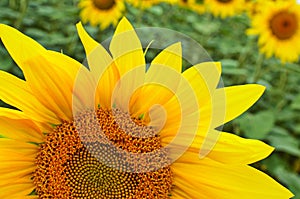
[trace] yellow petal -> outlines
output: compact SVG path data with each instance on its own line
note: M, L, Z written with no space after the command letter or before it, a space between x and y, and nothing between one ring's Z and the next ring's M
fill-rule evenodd
M171 159L176 159L192 144L194 137L197 133L198 125L199 127L200 116L198 100L193 90L189 83L186 79L182 78L178 87L178 89L173 98L163 105L164 110L165 109L167 117L162 129L161 128L160 134L163 146L167 147L172 149ZM157 114L152 113L152 118L163 118L162 114L157 113ZM173 150L178 145L182 146L177 151Z
M130 101L136 91L143 85L144 79L145 70L143 66L142 67L140 66L141 67L136 67L133 69L127 72L125 75L121 76L120 80L117 83L114 90L113 91L112 100L111 98L112 103L125 112L130 112Z
M38 146L20 141L13 140L4 138L0 138L0 157L1 161L0 170L0 187L5 186L19 182L25 183L31 181L32 174L35 168L35 158L38 151Z
M174 181L175 189L179 188L188 193L191 189L195 190L193 198L200 198L204 194L208 198L239 199L239 198L248 199L256 198L263 199L267 198L284 199L292 198L293 194L290 191L265 174L247 165L229 165L216 162L207 158L199 160L196 164L188 164L189 160L197 159L199 154L187 152L182 157L180 160L172 165L172 170L174 173ZM184 180L185 184L181 183L177 184L176 181Z
M146 113L150 110L153 105L158 104L164 104L173 97L176 91L181 80L182 56L182 51L180 43L176 43L168 47L155 57L150 66L145 76L144 86L134 93L131 100L130 105L130 113L135 117Z
M88 33L86 32L81 23L79 23L76 25L79 36L84 47L88 62L90 70L94 76L96 80L99 80L103 74L106 69L111 65L113 61L112 58L104 47L93 39L94 38L90 37Z
M206 105L207 102L211 100L212 96L212 94L216 88L218 83L220 79L221 71L221 63L219 62L204 62L190 68L185 71L184 70L183 76L189 81L191 86L194 90L195 94L196 94L199 101L199 105L202 106Z
M10 74L0 70L0 99L9 104L23 111L27 115L33 119L37 121L48 123L56 124L60 122L56 115L37 100L30 89L26 82Z
M81 23L77 23L77 30L80 38L84 46L91 74L94 78L96 83L98 84L95 98L96 105L97 107L99 103L102 107L111 108L111 103L112 93L115 87L117 82L120 78L119 72L112 58L103 46L95 41L94 39L90 37L83 27ZM77 78L85 78L80 76Z
M26 196L30 194L33 190L34 188L34 184L31 182L24 183L20 182L22 183L16 183L11 185L3 186L0 187L0 198L4 199L19 198L27 198Z
M54 53L45 49L35 41L19 32L19 31L11 27L2 24L0 27L0 36L3 43L14 60L22 70L29 85L38 99L46 106L57 114L59 118L67 120L72 118L71 106L72 90L69 86L73 83L75 77L74 73L80 68L80 64L70 58L68 58L60 53ZM71 80L69 79L71 75Z
M171 194L172 196L172 198L177 199L193 199L194 194L193 196L192 192L193 194L193 190L190 190L186 193L178 187L175 189L173 189ZM177 184L179 183L178 181Z
M225 116L224 121L215 121L216 123L214 127L217 127L227 122L232 120L240 115L253 105L261 96L263 93L265 89L265 87L260 85L252 84L247 84L249 85L244 85L234 86L217 89L214 95L214 102L213 104L216 108L216 110L223 110L224 104L223 105L224 92L226 98L225 105L225 109L226 113Z
M99 43L97 42L91 37L89 35L85 30L83 27L81 22L80 22L76 24L77 31L82 43L83 43L84 48L87 55L91 53L95 48L99 46Z
M208 133L211 133L219 135L217 140L212 139L208 137L201 136L201 133L195 137L194 141L188 150L195 153L199 153L201 149L206 151L207 157L216 161L228 164L251 164L267 157L275 149L259 140L247 139L243 138L233 134L224 132L210 132L217 130L212 130ZM205 140L210 144L207 145L203 145ZM211 145L214 148L210 148Z
M100 103L100 105L107 108L111 108L112 106L112 97L118 82L120 79L120 75L118 70L115 64L113 62L104 72L99 80L97 88L96 98L96 102Z
M117 64L121 76L123 75L134 68L139 67L143 67L145 70L145 60L141 43L135 31L129 21L124 17L119 23L117 27L114 35L111 41L110 46L109 48L112 55ZM142 75L143 77L143 74L139 74Z
M23 117L23 113L21 112L14 111L15 117L17 119L12 119L8 117L7 117L6 113L10 111L3 111L3 108L1 112L0 110L0 135L9 138L22 141L25 142L34 142L39 143L43 141L43 134L33 121L26 119ZM22 116L17 116L19 114Z
M178 86L182 78L181 74L177 71L170 67L154 64L152 64L146 74L146 78L143 86L137 91L133 94L132 99L130 106L131 108L131 112L135 117L148 112L153 105L158 104L163 105L173 97L178 89Z
M33 153L37 152L38 146L34 144L26 143L26 141L25 140L19 141L11 139L5 138L0 138L0 149L6 149L17 150L15 151L21 150L23 152L28 152Z
M206 156L208 151L209 151L213 148L214 144L217 140L219 135L216 131L210 131L214 128L214 124L217 121L223 121L225 116L225 92L220 92L218 96L219 100L219 106L215 106L214 101L214 96L216 92L216 88L219 82L220 77L221 73L221 62L205 62L197 65L191 68L184 73L184 75L190 82L198 99L198 103L200 108L200 119L198 129L198 136L204 136L209 139L205 139L200 149L200 156L202 157ZM201 149L205 148L205 150Z
M257 140L248 139L242 138L233 134L222 132L215 146L208 155L208 157L217 161L225 163L234 164L251 164L258 161L263 159L270 155L274 148L268 145L261 141Z
M16 63L22 68L23 63L28 60L33 58L38 55L40 55L46 52L46 49L45 49L39 44L32 39L26 36L17 30L9 26L2 24L0 24L0 37L3 43L10 54Z
M19 161L30 162L34 163L35 161L35 157L37 154L38 150L35 148L33 149L25 148L21 151L16 151L16 150L11 148L5 149L4 150L2 147L0 156L1 162L1 167L4 165L5 161L8 162L17 162ZM11 167L14 167L16 165L11 165ZM5 138L0 138L3 139L7 139Z
M1 170L3 169L8 171L6 172L14 171L18 171L24 169L31 168L35 168L35 156L31 156L27 159L24 158L24 156L18 155L19 154L9 152L4 150L3 153L6 152L11 155L16 155L15 159L20 158L21 160L22 161L18 160L12 160L4 159L8 157L0 157L1 161L2 161L0 166Z
M111 101L124 111L129 111L129 102L132 95L137 88L142 85L144 81L145 69L145 59L143 54L143 50L140 42L135 31L127 19L123 18L120 22L111 41L109 48L114 60L120 75L121 79L115 87L114 93Z
M221 64L218 62L205 62L194 66L190 68L183 73L183 76L189 81L190 85L193 89L194 94L197 96L199 106L200 114L199 128L198 132L201 132L204 136L212 127L214 117L219 117L223 118L225 113L224 108L219 110L218 114L215 114L216 108L214 108L213 99L214 94L215 96L216 88L220 79L221 71ZM224 93L220 93L219 97L222 103L225 99Z
M209 131L212 127L213 118L216 110L214 109L212 101L213 96L220 78L221 70L221 64L217 62L204 62L190 68L183 73L183 76L188 83L184 89L177 89L182 92L182 97L183 101L181 103L189 97L191 99L197 98L196 105L188 101L184 101L190 107L186 109L192 110L194 105L197 109L199 106L200 116L199 121L190 123L190 127L192 125L197 126L198 130L185 131L185 132L180 139L184 140L182 145L186 147L190 145L190 140L194 138L195 134L201 132L201 136L205 136ZM164 145L173 142L174 137L177 137L176 132L173 128L162 134L162 141ZM209 134L210 139L217 141L218 134ZM205 149L214 147L209 143L201 143L207 148ZM185 110L180 107L180 111ZM223 116L220 113L218 116L219 117ZM190 89L188 93L187 92L188 89ZM177 143L180 144L180 142Z
M163 66L167 66L172 68L176 71L180 73L181 73L182 67L182 49L180 41L166 48L155 57L151 63L151 64L155 64ZM150 68L151 70L151 65Z
M11 119L28 119L29 117L27 116L22 112L18 110L2 107L0 107L0 116L4 116Z
M0 107L0 116L3 116L12 119L28 119L35 123L40 131L38 132L48 132L53 130L53 126L47 121L47 123L34 120L35 119L31 117L26 115L25 113L18 110L14 110L14 109Z
M30 178L32 177L32 173L34 172L35 168L33 165L32 167L24 168L20 168L12 170L13 169L9 170L5 168L1 170L5 171L4 172L0 172L0 186L4 186L5 185L14 183L21 180L24 181L23 178L27 179L27 182L30 182Z
M172 196L172 199L174 194L175 197L174 198L183 199L200 199L198 198L205 199L211 199L211 198L207 196L205 192L200 192L199 189L195 188L195 186L191 185L190 186L189 180L192 180L181 176L174 176L174 188L171 192Z
M46 54L46 56L38 56L33 59L25 61L23 65L26 70L23 70L24 74L27 79L28 84L30 85L32 91L42 104L52 111L60 118L64 120L71 120L73 115L72 114L72 100L73 86L76 76L77 72L81 66L79 63L66 56L62 54L49 51Z
M19 152L15 150L9 149L11 150L5 149L1 149L0 152L1 152L0 157L1 163L0 167L1 171L1 176L4 175L11 175L11 177L15 177L20 174L19 170L23 175L25 171L27 176L28 169L34 170L36 166L35 163L35 159L37 154L37 150L32 152L27 149L26 148L26 152Z
M13 177L17 177L18 175L22 175L26 176L27 175L29 170L31 170L31 172L35 169L36 165L35 164L35 159L37 155L38 151L37 149L30 151L30 149L24 149L26 150L21 152L13 149L5 149L1 148L0 151L1 152L0 157L1 162L0 166L1 172L0 171L1 176L6 175ZM3 139L5 138L0 138Z

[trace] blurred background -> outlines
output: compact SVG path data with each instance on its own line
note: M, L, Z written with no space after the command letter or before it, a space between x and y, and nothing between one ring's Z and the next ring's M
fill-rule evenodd
M300 9L296 1L246 0L168 0L139 1L129 0L25 0L0 0L0 23L11 25L34 39L48 49L62 52L81 62L85 59L84 51L77 34L75 24L82 20L86 29L99 43L112 36L115 26L122 16L126 16L136 28L145 27L161 27L177 31L190 37L202 45L214 61L221 61L223 68L222 79L225 86L252 83L257 83L267 86L266 91L260 100L246 113L224 126L223 130L227 132L233 132L243 137L261 140L275 147L275 152L266 159L254 164L253 166L267 173L292 191L296 195L294 199L300 199L300 66L299 62L300 46ZM5 70L19 77L24 78L20 70L0 42L0 70ZM146 57L150 60L158 52L150 50ZM184 62L183 71L191 65ZM10 106L0 101L0 106ZM177 42L175 37L173 43Z

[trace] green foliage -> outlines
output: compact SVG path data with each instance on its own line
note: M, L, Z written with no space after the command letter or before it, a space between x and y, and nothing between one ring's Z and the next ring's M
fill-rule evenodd
M226 86L250 83L258 83L266 86L266 91L262 98L245 114L224 126L224 130L236 133L243 137L259 139L275 147L275 152L269 158L253 165L258 168L265 171L293 191L296 196L295 199L300 199L300 91L300 63L284 64L274 58L267 59L259 54L256 37L247 36L245 32L249 25L249 20L245 14L225 19L216 18L209 14L200 15L187 9L165 4L160 4L143 11L127 5L126 15L135 27L144 27L148 26L168 28L185 34L194 39L204 47L213 60L221 61L223 66L222 80ZM40 43L47 48L62 52L81 62L85 57L83 49L77 35L75 25L79 20L79 10L77 6L78 0L2 0L0 4L0 21L15 27ZM6 50L0 46L0 69L7 71L23 79L22 72L11 59ZM87 24L86 29L97 41L103 41L113 35L114 28L110 26L107 30L101 31L96 27L92 27ZM147 59L153 58L158 51L149 51ZM184 69L189 66L185 64ZM7 106L0 101L3 106Z
M243 131L245 136L248 137L256 139L265 139L274 126L275 118L274 113L270 111L261 111L255 114L248 113L250 114L246 114L237 121L240 126L241 131Z

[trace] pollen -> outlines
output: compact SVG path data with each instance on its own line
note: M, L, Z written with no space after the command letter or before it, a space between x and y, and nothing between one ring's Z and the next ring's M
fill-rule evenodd
M45 142L40 145L40 150L36 158L36 167L33 180L36 187L36 192L41 199L54 198L58 199L87 198L95 199L122 198L136 199L149 198L169 198L172 187L172 179L173 175L170 167L171 161L168 150L164 149L161 144L160 137L155 133L154 129L148 126L141 119L131 118L129 114L117 109L109 110L100 108L95 111L88 110L79 114L70 122L65 121L46 136Z

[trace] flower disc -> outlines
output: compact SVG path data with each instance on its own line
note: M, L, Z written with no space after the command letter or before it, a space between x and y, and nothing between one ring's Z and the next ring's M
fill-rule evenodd
M296 16L292 13L286 12L287 11L282 11L273 16L273 17L270 21L270 25L273 33L278 39L282 39L283 40L291 38L296 32L298 28L298 24Z
M170 159L166 150L158 153L150 159L143 161L134 160L133 156L128 156L128 154L137 154L151 152L155 151L161 148L160 137L154 134L154 131L149 127L143 125L140 120L136 119L132 121L128 114L124 113L119 110L111 111L99 108L96 112L96 114L91 111L87 111L77 116L73 122L65 122L54 129L54 131L48 134L45 142L41 145L39 153L36 159L37 167L34 174L34 182L36 185L36 190L40 198L46 198L49 196L56 198L142 198L167 198L172 186L172 172L169 166L161 167L150 172L143 172L142 168L155 166L154 164L164 163L168 164ZM152 135L149 137L142 137L143 134ZM78 135L82 131L84 127L84 135Z
M92 0L93 3L95 7L101 10L108 10L112 8L115 4L116 3L115 0Z

